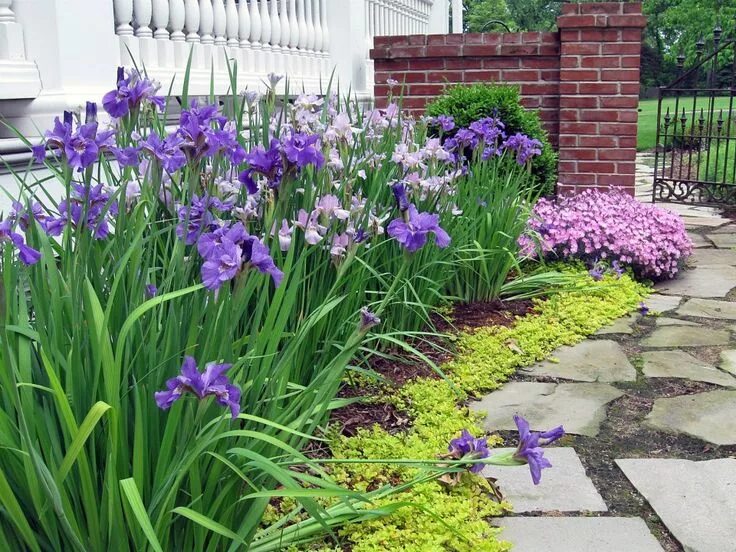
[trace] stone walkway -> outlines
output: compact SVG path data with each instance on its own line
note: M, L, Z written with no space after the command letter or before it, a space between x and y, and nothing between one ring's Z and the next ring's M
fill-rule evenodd
M682 215L697 248L679 279L657 285L655 292L646 302L651 311L647 317L636 314L624 317L577 346L560 348L551 360L526 368L511 382L471 406L486 413L485 428L513 437L512 413L523 414L537 431L563 424L569 435L547 453L555 468L544 471L541 485L532 486L527 468L487 468L514 507L514 514L498 521L517 552L675 552L736 552L736 226L709 208L669 205L665 206ZM644 156L637 168L639 199L650 201L652 160Z

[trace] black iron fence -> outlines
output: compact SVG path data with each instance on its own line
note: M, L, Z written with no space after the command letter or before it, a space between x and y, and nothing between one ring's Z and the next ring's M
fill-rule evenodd
M713 51L705 56L703 40L698 43L698 59L691 69L684 71L684 56L679 59L681 75L668 86L660 87L657 116L657 131L653 191L653 200L699 204L736 204L736 113L734 102L736 95L736 42L732 39L722 39L722 30L718 27L714 30ZM734 59L726 85L722 85L723 75L719 74L719 57L723 56L730 51Z

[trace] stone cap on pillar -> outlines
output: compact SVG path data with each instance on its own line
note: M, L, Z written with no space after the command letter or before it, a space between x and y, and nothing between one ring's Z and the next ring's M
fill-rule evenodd
M642 13L642 4L638 2L631 3L617 2L600 2L596 3L567 3L562 5L562 13L557 19L557 25L558 29L581 28L642 28L646 26L647 18Z

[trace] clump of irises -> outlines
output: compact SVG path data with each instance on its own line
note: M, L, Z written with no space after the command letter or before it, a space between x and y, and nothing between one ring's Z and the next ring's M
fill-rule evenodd
M529 466L532 480L536 486L540 483L542 470L553 466L544 455L544 447L556 441L565 435L563 427L559 426L548 431L541 432L531 431L529 422L521 416L515 414L514 419L519 435L519 443L515 451L493 454L488 447L486 438L476 438L466 429L462 431L461 436L450 441L446 457L467 462L468 470L472 473L480 473L487 464L493 465L512 466L525 464Z

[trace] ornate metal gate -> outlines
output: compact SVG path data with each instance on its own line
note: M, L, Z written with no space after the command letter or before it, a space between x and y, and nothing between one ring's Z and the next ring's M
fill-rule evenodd
M704 40L697 43L697 59L693 68L684 71L684 55L678 57L679 76L669 85L660 87L657 114L657 130L653 190L653 201L673 202L695 204L736 204L736 112L734 104L736 93L736 40L722 38L722 29L715 27L713 37L713 51L705 56ZM729 53L734 57L729 71L723 71L719 60Z

